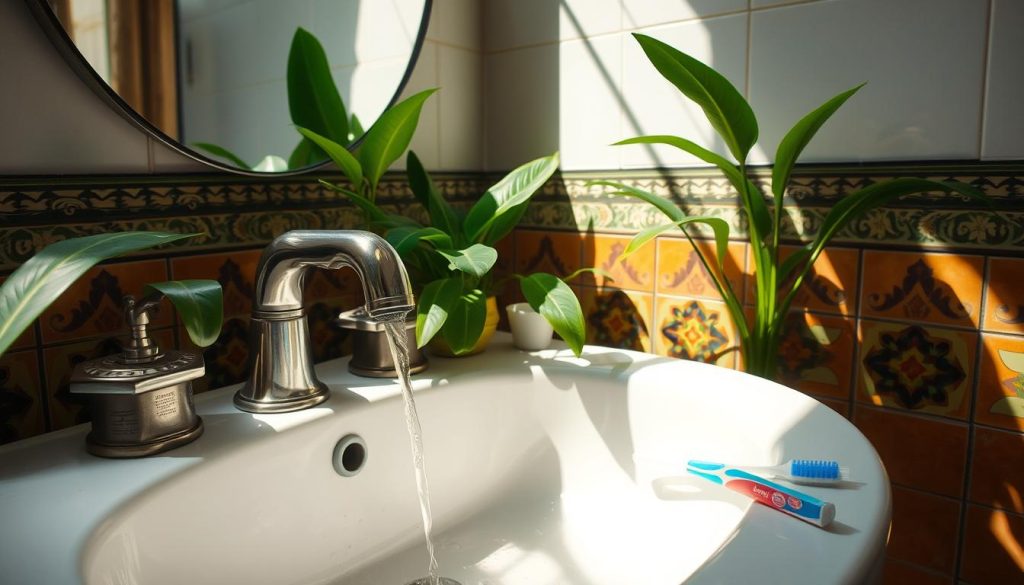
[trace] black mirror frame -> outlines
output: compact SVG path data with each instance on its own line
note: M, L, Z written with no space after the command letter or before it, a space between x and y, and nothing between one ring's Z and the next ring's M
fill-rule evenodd
M49 39L75 73L90 89L119 114L139 129L169 148L214 170L243 176L276 178L297 176L328 166L330 159L299 169L280 172L261 172L234 167L201 154L170 137L138 113L117 94L95 71L80 52L45 0L25 0L34 17ZM425 39L431 16L433 0L424 0L424 8L416 39L405 71L391 99L385 109L389 108L396 103L411 77ZM350 150L359 145L363 137L359 137L349 146Z

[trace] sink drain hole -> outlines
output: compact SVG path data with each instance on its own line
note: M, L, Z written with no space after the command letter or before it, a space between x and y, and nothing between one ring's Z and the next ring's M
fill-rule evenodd
M345 477L350 477L356 475L362 468L365 464L367 457L367 449L364 441L360 436L353 434L345 436L339 440L334 449L333 454L333 466L337 473Z

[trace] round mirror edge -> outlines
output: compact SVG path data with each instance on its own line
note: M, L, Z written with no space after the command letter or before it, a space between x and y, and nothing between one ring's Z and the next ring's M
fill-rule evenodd
M328 160L298 169L279 172L263 172L231 166L198 153L170 137L138 113L111 88L87 62L46 0L25 0L37 23L74 73L99 97L116 112L140 130L170 149L216 171L251 177L263 177L284 178L300 175L323 168L332 163ZM424 0L424 7L416 37L406 69L392 97L386 106L385 111L396 103L410 80L426 37L432 11L433 0ZM351 151L359 146L366 132L347 147Z

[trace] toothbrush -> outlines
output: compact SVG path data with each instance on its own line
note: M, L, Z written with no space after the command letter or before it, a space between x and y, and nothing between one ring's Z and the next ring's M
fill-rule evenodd
M723 464L706 462L690 461L687 466L688 472L748 496L760 503L809 523L825 528L834 520L836 511L833 503L823 501L789 487L774 483L742 469L727 467Z
M749 472L787 480L794 483L809 485L826 485L838 483L849 478L849 470L845 467L840 467L837 461L826 460L793 459L782 464L773 466L736 466ZM710 462L690 460L687 465L705 464Z

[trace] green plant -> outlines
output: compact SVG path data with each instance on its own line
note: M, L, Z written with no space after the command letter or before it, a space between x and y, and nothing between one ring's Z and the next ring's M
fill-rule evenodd
M363 129L355 113L349 115L335 83L324 49L314 35L299 26L294 34L289 51L286 74L289 111L293 125L307 128L329 138L337 144L347 145L363 134ZM206 142L197 142L193 145L217 157L225 159L242 168L266 171L281 171L299 168L326 160L328 155L306 137L300 137L300 141L291 153L287 161L274 156L266 157L260 164L253 166L226 148Z
M0 354L4 353L44 310L81 276L97 263L124 254L195 236L197 234L178 234L158 232L121 232L73 238L52 244L40 251L10 275L0 288ZM173 281L151 285L147 292L157 290L169 297L182 315L183 323L196 345L207 346L215 340L220 329L222 308L220 285L214 281Z
M710 67L662 42L642 34L633 34L654 67L686 97L700 106L711 125L723 140L735 162L684 138L666 135L642 136L621 141L615 144L663 144L675 147L719 168L737 191L746 220L755 282L754 318L748 319L741 300L724 274L723 263L729 235L729 224L722 219L710 217L689 217L670 200L619 182L595 180L592 184L613 187L615 193L638 198L650 203L670 219L670 223L645 229L636 236L626 250L627 255L665 231L677 228L694 244L689 228L701 223L711 228L716 244L716 254L712 260L695 244L694 250L722 297L737 329L744 366L747 372L767 378L775 377L779 342L785 319L798 290L826 245L847 223L868 211L898 197L927 192L954 192L971 198L988 201L982 193L969 185L953 182L938 182L913 178L901 178L872 184L844 197L826 215L816 236L783 261L780 257L785 188L799 156L818 130L862 85L840 93L804 117L784 136L777 149L771 184L773 204L770 208L759 187L748 176L747 155L758 139L758 125L752 109L735 87Z

